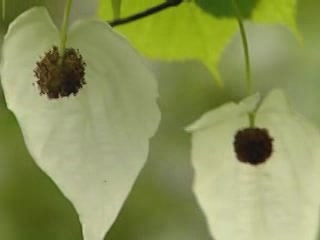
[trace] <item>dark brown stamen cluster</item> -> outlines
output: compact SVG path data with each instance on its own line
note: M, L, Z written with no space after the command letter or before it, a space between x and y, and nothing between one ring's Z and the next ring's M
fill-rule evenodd
M54 99L71 96L71 94L76 95L79 91L86 83L84 78L85 74L85 67L86 65L83 59L78 50L71 48L67 48L62 59L60 57L58 47L54 46L51 50L49 50L41 60L36 63L36 67L34 71L37 80L36 82L40 91L40 95L46 94L49 99Z
M240 162L248 163L253 165L257 165L265 162L271 155L273 151L273 139L269 135L267 129L255 128L244 128L246 129L239 130L236 134L234 140L234 149L237 157Z

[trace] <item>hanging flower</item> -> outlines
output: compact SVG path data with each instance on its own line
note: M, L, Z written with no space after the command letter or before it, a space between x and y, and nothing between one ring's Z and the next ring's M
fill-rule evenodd
M35 161L44 172L50 176L65 195L73 204L79 215L85 240L102 240L106 232L114 221L136 178L147 159L149 139L155 133L161 116L156 102L157 94L156 82L153 76L145 66L141 57L135 52L124 38L116 33L105 23L93 20L78 22L70 28L63 64L59 65L60 57L56 47L59 42L59 32L45 8L34 8L20 15L10 26L4 40L1 70L1 79L8 108L14 113L20 125L27 147Z
M256 112L255 128L248 127L248 112L254 111L258 105L259 99L256 95L248 98L238 104L229 103L207 113L187 129L192 135L192 161L195 172L193 188L199 203L205 214L211 234L217 240L302 240L316 240L318 225L320 158L320 136L318 130L301 116L291 109L282 91L274 90L266 97Z

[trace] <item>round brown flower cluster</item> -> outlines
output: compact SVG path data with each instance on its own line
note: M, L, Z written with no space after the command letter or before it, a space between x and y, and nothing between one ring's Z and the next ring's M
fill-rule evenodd
M70 96L71 94L76 95L86 82L84 77L86 64L83 59L78 50L71 48L66 48L63 58L60 57L58 47L54 46L52 49L45 53L44 57L36 63L36 67L34 71L37 80L36 82L40 91L40 95L46 94L49 99L56 99Z

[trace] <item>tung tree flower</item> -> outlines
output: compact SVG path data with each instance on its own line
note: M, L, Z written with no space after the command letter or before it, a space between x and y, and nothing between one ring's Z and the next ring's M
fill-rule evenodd
M258 104L259 99L256 95L248 98L238 104L229 103L207 113L187 129L192 135L192 161L195 172L193 188L199 203L205 214L211 234L217 240L302 240L316 240L318 226L320 158L320 136L318 130L301 116L291 109L282 91L274 90L263 101L256 114L255 128L248 128L248 112L252 112ZM254 159L262 161L251 161L250 158Z
M147 158L149 138L155 133L160 119L160 113L156 103L157 93L156 82L151 72L146 68L142 59L131 47L125 39L117 34L105 23L93 20L78 22L70 28L62 71L59 67L59 53L55 47L59 42L59 32L44 8L34 8L19 16L10 26L4 41L1 68L1 79L8 108L13 111L21 127L26 145L35 161L54 181L65 195L73 204L79 215L85 240L102 240L106 232L114 221L136 178Z

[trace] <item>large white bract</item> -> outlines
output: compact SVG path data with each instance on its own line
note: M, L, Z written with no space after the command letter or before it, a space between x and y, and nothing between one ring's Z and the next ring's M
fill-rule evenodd
M237 131L248 126L248 112L254 110L259 100L254 97L249 98L239 104L229 103L207 113L186 130L192 132L192 161L195 172L193 188L199 203L205 214L210 231L215 240L315 240L318 230L318 226L320 158L320 136L318 130L301 116L291 109L282 91L274 90L264 100L258 109L256 117L256 126L260 128L266 128L274 139L273 144L274 151L271 156L266 162L259 165L252 165L240 162L236 157L233 146L234 136Z
M21 127L27 147L36 162L54 181L65 195L73 204L79 215L85 240L101 240L114 221L132 186L147 158L150 137L154 135L160 121L160 113L156 103L157 93L156 81L144 64L142 59L124 38L115 33L106 23L92 20L79 22L71 27L68 36L67 47L78 48L87 65L85 78L87 83L77 96L55 100L48 100L46 96L40 96L37 87L32 85L36 80L33 72L40 57L54 45L59 45L59 32L45 8L34 8L19 16L10 26L4 41L1 69L2 84L8 108L14 113Z

